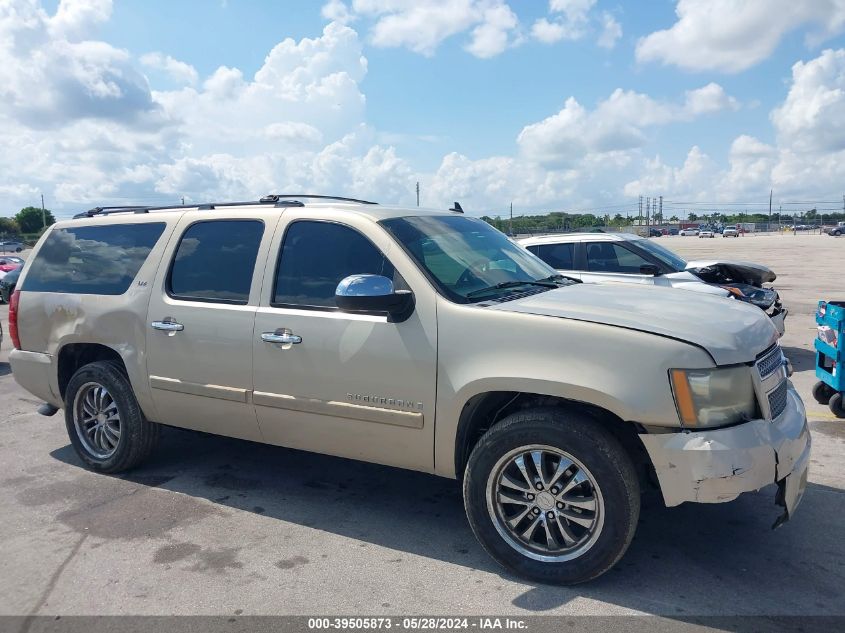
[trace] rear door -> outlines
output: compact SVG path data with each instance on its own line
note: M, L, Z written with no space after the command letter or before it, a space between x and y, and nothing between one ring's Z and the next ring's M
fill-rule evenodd
M605 241L585 241L584 245L585 253L585 269L582 273L582 281L590 283L613 282L648 284L654 285L654 276L640 273L640 266L654 263L641 255L631 250L623 242Z
M147 363L157 422L250 440L262 440L249 396L252 389L252 337L265 260L279 215L278 211L246 208L236 214L210 211L189 212L183 216L171 241L171 247L157 274L148 310Z
M434 289L383 228L359 215L325 210L318 216L306 209L286 210L265 273L265 286L252 339L254 354L254 403L263 436L270 443L425 471L433 470L433 453L437 347L437 327ZM384 316L343 313L336 308L334 294L338 282L352 274L378 274L392 278L396 287L413 290L416 308L407 320L396 323ZM262 340L262 334L286 333L292 342L282 343Z
M581 271L577 270L575 262L578 243L574 242L567 243L555 243L530 245L526 248L560 273L569 277L577 279L581 279Z

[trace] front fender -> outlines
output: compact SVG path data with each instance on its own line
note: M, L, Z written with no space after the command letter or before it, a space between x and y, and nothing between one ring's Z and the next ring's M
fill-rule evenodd
M700 348L658 335L570 319L495 310L469 305L458 305L439 298L438 311L438 372L435 444L435 473L455 478L455 449L461 411L473 397L489 392L519 392L549 396L582 402L608 411L622 419L654 426L678 427L679 423L668 379L668 369L675 367L713 368L713 360Z

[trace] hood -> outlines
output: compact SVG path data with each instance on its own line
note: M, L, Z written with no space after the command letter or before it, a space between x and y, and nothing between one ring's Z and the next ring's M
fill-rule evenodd
M492 309L584 321L641 331L684 341L705 349L719 365L743 363L752 361L778 339L778 334L771 322L760 309L745 303L701 293L693 293L676 289L634 285L578 284L492 305L487 309Z
M698 260L687 263L686 270L698 275L708 281L708 277L718 277L724 284L733 281L758 285L776 280L776 274L768 267L751 262L720 260Z

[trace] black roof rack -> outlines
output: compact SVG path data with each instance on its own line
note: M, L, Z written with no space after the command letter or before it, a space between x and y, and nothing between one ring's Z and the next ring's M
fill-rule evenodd
M142 214L154 211L183 209L212 210L219 207L246 206L272 204L276 207L301 207L305 205L299 198L309 198L350 202L373 205L378 203L358 199L335 196L304 194L295 195L279 194L272 194L255 201L223 202L193 204L187 205L156 205L104 206L96 207L74 215L73 219L109 215L115 213L129 213Z
M370 205L378 205L376 202L352 198L336 196L311 194L271 194L260 199L260 203L278 202L283 199L296 198L307 198L327 200L332 200Z

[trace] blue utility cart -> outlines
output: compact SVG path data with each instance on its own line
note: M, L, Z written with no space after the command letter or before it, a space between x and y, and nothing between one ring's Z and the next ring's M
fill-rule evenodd
M819 334L815 340L816 358L816 375L820 380L814 385L812 393L817 402L828 405L832 412L839 418L845 418L845 360L845 301L820 301L816 315L816 322L819 327Z

